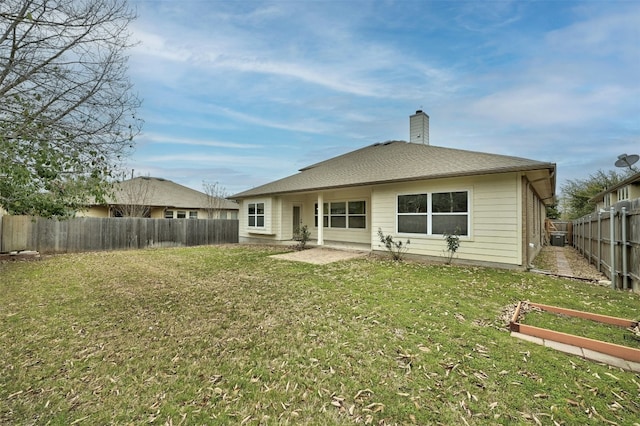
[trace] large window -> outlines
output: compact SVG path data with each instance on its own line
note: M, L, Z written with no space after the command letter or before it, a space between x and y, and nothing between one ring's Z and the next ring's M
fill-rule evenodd
M442 235L446 233L456 233L460 235L468 235L469 209L467 191L452 192L426 193L421 194L399 195L397 199L397 227L399 233L406 233L432 235Z
M366 229L366 201L343 201L341 202L323 203L323 227L327 228L360 229ZM318 227L318 205L316 202L315 207L315 226Z
M264 203L248 203L248 227L264 227Z

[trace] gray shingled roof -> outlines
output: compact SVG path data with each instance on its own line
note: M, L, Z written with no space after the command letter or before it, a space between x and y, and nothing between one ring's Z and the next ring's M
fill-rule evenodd
M129 204L131 196L139 194L141 191L137 188L141 185L148 185L148 195L144 197L144 204L152 206L192 209L207 209L210 205L208 201L209 196L202 192L187 187L166 179L153 177L145 177L143 176L119 182L114 185L114 197L107 197L108 204ZM217 208L231 210L239 210L238 204L228 199L221 199Z
M516 157L440 147L399 141L390 141L369 146L303 168L296 174L234 195L228 198L237 199L259 196L322 190L355 186L428 179L490 174L519 171L548 170L547 175L551 181L555 172L555 164ZM555 184L553 180L551 191L550 197L554 196Z

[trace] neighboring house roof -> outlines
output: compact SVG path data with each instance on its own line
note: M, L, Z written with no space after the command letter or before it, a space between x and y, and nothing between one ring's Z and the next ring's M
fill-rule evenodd
M417 180L468 176L512 172L527 172L530 181L542 199L551 204L555 194L555 164L516 157L440 147L402 141L390 141L374 144L300 169L300 173L236 194L228 198L239 199L257 196L332 189L347 187Z
M640 183L640 172L639 172L632 175L628 178L622 181L617 184L605 189L590 199L589 198L589 202L596 202L603 201L605 195L610 193L630 184Z
M136 195L136 190L139 194L138 188L144 185L145 191L141 204L158 207L205 209L212 206L209 195L176 183L166 179L154 177L143 177L145 176L114 183L114 195L106 198L107 203L111 205L120 204L131 204L132 195ZM219 198L215 205L216 208L226 210L239 210L238 204L227 199Z

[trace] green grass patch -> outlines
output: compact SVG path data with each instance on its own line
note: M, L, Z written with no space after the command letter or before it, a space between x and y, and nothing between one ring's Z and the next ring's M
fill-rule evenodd
M224 246L63 255L36 262L0 263L0 424L330 424L576 424L633 424L640 416L640 375L601 365L510 337L504 318L504 311L523 299L624 318L640 318L640 296L603 287L528 273L485 268L433 265L366 258L318 266L269 258L282 249L247 246Z

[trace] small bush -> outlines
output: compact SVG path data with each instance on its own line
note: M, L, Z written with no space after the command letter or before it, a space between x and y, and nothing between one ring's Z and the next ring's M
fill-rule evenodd
M380 241L391 255L394 261L398 261L402 260L403 255L408 249L408 245L410 244L410 240L408 240L404 243L401 241L394 241L392 235L384 235L380 227L378 230L378 236Z
M453 234L448 232L444 233L444 238L447 244L447 249L445 252L445 262L448 266L452 263L453 257L459 248L460 246L459 230L457 227Z
M306 247L306 243L309 241L310 237L310 232L308 229L307 225L304 225L299 229L297 237L298 242L297 247L296 245L297 250L304 250Z

